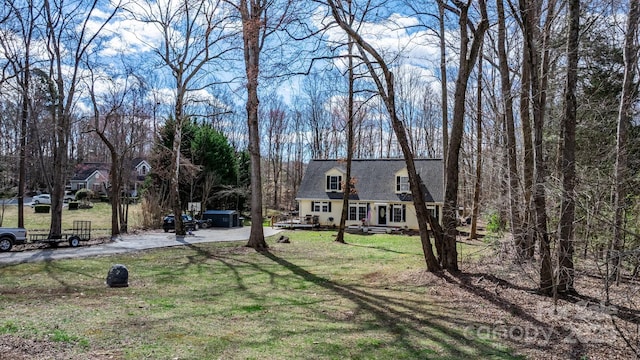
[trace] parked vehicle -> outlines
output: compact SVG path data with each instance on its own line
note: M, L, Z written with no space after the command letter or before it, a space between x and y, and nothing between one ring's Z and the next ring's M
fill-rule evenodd
M197 221L193 219L190 215L182 214L182 220L186 231L192 231L198 229L198 225ZM171 230L175 230L175 216L172 214L168 214L163 220L163 228L164 232L168 232Z
M70 191L65 191L65 194L63 198L63 202L66 203L70 202L71 201L75 201L76 199L75 194Z
M199 219L195 221L200 229L204 229L209 228L213 226L213 220L211 219Z
M27 233L26 229L22 228L0 228L0 252L5 252L11 250L13 245L22 244L26 243L27 239Z
M34 195L32 198L32 204L36 205L39 204L51 204L51 195L49 194L40 194L38 195ZM69 191L65 191L65 193L63 197L63 202L66 203L77 200L75 194Z
M32 203L36 205L39 204L51 204L51 198L50 194L40 194L32 197Z

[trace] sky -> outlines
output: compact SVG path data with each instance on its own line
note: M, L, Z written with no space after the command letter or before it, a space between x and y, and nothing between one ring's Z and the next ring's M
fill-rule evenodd
M100 45L99 56L105 61L111 61L113 67L118 67L125 58L139 63L138 69L145 67L158 81L156 93L165 94L168 98L163 101L170 104L174 86L170 83L167 69L162 69L154 52L163 43L162 28L153 24L134 19L147 17L150 12L158 13L158 9L175 6L176 1L168 0L159 0L159 2L144 3L131 7L126 11L120 11L104 29L104 39ZM425 79L436 80L437 76L432 69L436 69L439 61L439 47L435 34L428 29L416 27L420 21L413 17L390 11L389 16L376 22L364 22L360 24L361 32L366 40L387 57L401 63L403 67L410 68L421 72ZM226 61L227 65L215 72L214 76L222 81L232 81L229 87L231 92L242 96L244 68L240 61ZM286 103L291 104L296 95L300 93L301 77L289 76L282 79L277 91ZM310 26L316 29L332 20L323 9L318 9L308 21ZM343 41L346 37L341 29L334 27L324 33L325 39L333 43ZM194 91L193 98L214 101L215 94L206 88ZM286 41L287 52L292 52L298 49L308 49L316 45ZM92 29L97 29L108 14L106 10L96 13L90 24ZM263 70L272 64L266 51L262 60ZM342 71L345 67L344 60L333 60L335 66ZM300 70L304 70L310 62L299 61ZM229 30L236 29L238 25L230 25ZM216 14L221 16L223 10L218 10ZM402 54L402 58L396 58L398 54ZM263 81L267 85L273 82ZM317 41L312 38L309 42ZM341 52L346 52L344 47Z
M106 95L132 80L126 78L125 69L132 71L150 85L149 101L159 104L159 113L169 114L175 99L175 83L170 70L161 60L158 54L163 48L163 28L156 22L142 21L154 18L169 18L180 1L168 0L129 2L106 24L113 11L113 3L106 0L100 0L101 6L94 10L87 24L87 36L100 32L90 48L92 60L102 64L94 69L95 89L98 95ZM296 99L303 95L302 85L304 76L291 74L308 71L319 72L334 71L344 73L346 66L344 58L329 59L330 56L344 55L347 47L335 45L345 41L345 33L335 25L322 32L322 43L315 36L303 41L293 41L282 32L274 33L267 44L261 58L263 77L260 84L262 96L277 94L284 103L292 107L296 105ZM374 17L357 23L360 32L368 42L394 64L394 71L401 73L419 73L424 81L431 84L435 93L440 91L438 79L439 49L438 38L434 32L421 24L421 19L402 13L406 8L399 6L389 6L375 9ZM246 92L244 84L244 64L242 60L241 38L235 37L222 41L217 51L227 45L234 50L224 54L223 59L206 66L193 84L190 99L193 104L209 103L222 107L222 101L233 101L236 108L242 108ZM296 1L297 10L302 14L289 19L301 29L317 30L332 22L329 12L315 1ZM218 35L224 36L238 30L240 26L237 17L227 16L233 12L227 5L210 10L210 17L216 21ZM175 28L167 27L167 33L179 44L187 40L183 33L185 22L174 17ZM85 114L92 114L86 91L86 82L80 82L81 95L76 109ZM87 78L90 72L81 65L80 76ZM197 2L211 7L216 1ZM310 59L314 57L328 57L312 63ZM68 64L64 71L70 74L73 67ZM293 30L294 37L304 35L298 30ZM194 20L198 24L204 24L202 17ZM45 59L45 53L38 49L41 59ZM71 56L73 48L69 46L66 50ZM188 39L197 43L199 36ZM392 4L401 4L401 0L393 0ZM82 27L78 24L75 30L79 33ZM455 32L451 32L450 38L455 38ZM211 79L217 84L210 87ZM80 0L78 4L89 4Z

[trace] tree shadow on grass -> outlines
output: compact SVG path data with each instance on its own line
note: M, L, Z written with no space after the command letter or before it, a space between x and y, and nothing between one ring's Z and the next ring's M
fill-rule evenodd
M356 304L359 311L367 313L374 317L377 324L394 335L394 343L408 352L415 358L425 358L428 354L430 358L483 358L489 356L496 358L515 358L510 354L496 344L478 339L469 339L465 337L464 330L457 330L452 327L443 325L428 318L440 319L444 318L423 308L411 305L402 299L379 295L354 286L339 284L328 279L314 274L299 266L270 252L259 252L269 259L287 269L297 276L307 281L318 285ZM414 336L418 336L441 347L447 353L434 356L435 349L426 348L410 340Z
M387 252L396 254L409 255L413 255L416 253L405 252L393 250L380 246L362 245L350 243L344 243L343 245L358 247L365 248Z
M356 323L357 328L356 332L379 331L389 334L394 338L392 342L385 341L360 335L356 348L325 341L317 341L310 351L315 352L320 357L340 354L340 351L349 351L349 357L360 358L381 352L379 341L401 350L412 358L447 359L453 358L460 359L484 358L509 359L517 358L492 339L481 339L465 332L465 327L470 324L464 320L444 313L452 311L443 307L447 304L434 304L442 309L443 313L426 310L426 301L409 300L399 296L383 295L367 290L364 286L344 285L313 273L269 251L257 252L302 280L328 290L332 293L355 304L357 308L353 313L371 317L375 320ZM197 266L208 260L218 261L232 272L238 289L243 290L247 297L262 301L261 297L251 293L251 286L244 284L244 279L238 270L238 266L248 266L269 276L268 282L275 285L278 279L289 276L271 270L258 263L239 257L191 244L184 244L194 251L194 255L187 256L188 260L182 267ZM342 329L339 325L330 332L321 326L317 329L309 328L303 331L309 333L318 332L317 339L322 340L320 333L327 338L338 336L349 336L352 330ZM346 322L348 328L353 328L353 314L331 314L326 308L322 308L319 315L331 322ZM295 331L283 330L273 334L273 340L288 336L296 336ZM290 306L305 306L311 304L310 299L291 300ZM244 346L259 346L257 339L243 339ZM330 300L316 300L312 303L322 303ZM385 248L371 247L376 250L387 251ZM433 345L424 345L425 342Z

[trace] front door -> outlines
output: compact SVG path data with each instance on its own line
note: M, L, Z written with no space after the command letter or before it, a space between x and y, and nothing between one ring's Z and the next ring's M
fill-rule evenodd
M378 225L386 225L387 223L387 207L385 206L379 206L378 209Z

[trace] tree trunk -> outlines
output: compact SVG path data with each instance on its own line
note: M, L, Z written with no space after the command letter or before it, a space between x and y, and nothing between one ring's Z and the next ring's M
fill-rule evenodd
M625 67L622 91L618 115L618 122L616 152L614 202L613 206L615 211L614 226L614 236L610 245L609 266L611 270L610 276L618 281L620 276L622 261L621 253L624 246L624 229L625 203L627 192L626 185L628 173L628 152L627 148L628 128L634 113L634 81L638 59L638 47L636 43L638 28L638 23L640 19L640 6L638 1L630 1L624 49L624 63Z
M473 200L471 220L471 225L469 233L469 239L473 239L477 238L477 225L479 213L480 196L481 190L482 166L482 148L483 134L482 130L483 116L482 87L483 77L483 58L481 54L478 60L477 98L476 109L477 122L476 120L476 159L475 176ZM483 52L481 46L480 54Z
M539 17L538 3L534 1L520 0L520 10L522 15L524 30L525 46L528 60L531 65L530 77L534 124L534 137L533 141L534 151L534 167L535 177L533 191L533 201L535 212L535 236L540 242L540 292L550 296L553 292L553 271L550 250L550 240L547 227L545 184L546 180L545 169L543 139L543 130L546 107L546 94L548 83L549 52L547 45L550 35L550 24L555 8L555 1L551 1L548 5L547 22L542 36L538 33L536 23Z
M574 272L573 256L574 252L573 237L575 214L575 159L576 137L576 113L577 109L576 92L578 72L578 64L580 4L580 0L570 0L569 5L569 31L567 45L567 77L564 98L563 130L561 162L562 185L563 189L560 212L559 233L558 263L559 267L557 288L557 292L574 292Z
M30 100L29 88L30 90L30 55L29 51L30 43L30 37L24 41L28 41L25 50L25 64L23 70L24 74L22 84L22 105L20 123L20 139L19 162L19 173L18 196L18 227L24 227L24 197L26 189L26 157L27 135L27 127L29 116ZM30 29L34 28L31 25Z
M68 162L68 141L70 125L69 113L65 112L64 99L65 88L63 84L62 73L62 66L59 61L56 83L57 87L57 100L59 103L53 111L57 114L53 119L58 119L54 131L55 137L55 141L53 158L52 179L50 186L51 204L51 220L49 233L49 237L56 239L61 238L62 234L62 211L64 188L66 181L66 165ZM59 58L61 62L61 56Z
M513 100L511 92L511 84L509 66L507 61L506 38L506 29L503 0L497 0L498 28L498 45L499 67L501 82L501 92L504 106L506 138L507 161L508 175L508 188L510 212L510 226L513 238L516 248L516 255L519 262L525 257L526 248L521 222L519 209L521 206L520 195L518 190L519 181L515 132L513 108Z
M262 202L262 186L259 124L258 113L259 108L258 87L260 44L260 31L262 27L262 17L263 9L257 0L240 0L240 12L242 18L245 68L247 79L247 92L248 96L246 106L249 135L249 149L251 165L251 230L247 246L259 250L264 250L268 248L264 235L262 224L263 217Z
M120 213L122 184L121 177L122 165L116 149L110 149L111 160L112 160L110 173L111 191L110 195L111 203L111 211L112 215L111 222L111 235L112 239L118 238L116 237L120 235Z
M338 232L335 241L339 243L345 243L344 237L346 222L349 212L349 199L351 192L351 171L354 146L353 122L354 116L354 86L353 51L353 43L351 38L349 35L348 54L348 85L347 124L347 150L346 179L343 188L343 204ZM351 0L348 1L349 11L349 26L353 24L354 17L351 11Z
M440 61L441 90L442 122L443 157L444 161L445 170L447 166L446 161L446 155L448 151L448 144L449 140L448 135L448 95L446 51L446 40L444 12L445 11L444 4L445 0L438 0L439 19Z
M531 64L528 57L526 47L523 51L520 100L520 117L522 125L523 147L523 162L524 210L522 227L524 232L524 241L527 248L524 255L528 259L534 258L535 245L532 227L532 220L533 216L532 205L533 181L534 177L534 155L532 137L532 129L530 113L531 93Z
M481 0L478 4L483 17L474 32L471 47L469 47L470 38L468 32L468 5L459 4L460 14L459 24L460 28L460 62L454 98L454 106L449 146L446 156L445 187L445 195L443 211L443 218L444 234L442 252L440 256L441 266L450 271L458 271L456 240L457 236L457 201L459 182L459 155L463 138L466 94L468 82L471 72L479 53L480 48L489 25L485 1Z
M175 236L184 236L186 233L182 219L182 207L180 195L180 174L181 152L182 135L184 118L183 109L183 101L184 91L180 85L182 83L180 75L178 75L177 82L177 97L174 111L176 116L173 142L172 149L172 167L173 165L171 180L171 202L174 214L175 228Z
M110 201L111 199L111 238L114 239L120 234L119 207L120 209L120 194L122 187L121 180L121 161L116 148L99 128L99 113L95 110L95 121L96 133L109 150L111 159L111 165L109 179L111 186ZM93 106L97 106L95 102Z

